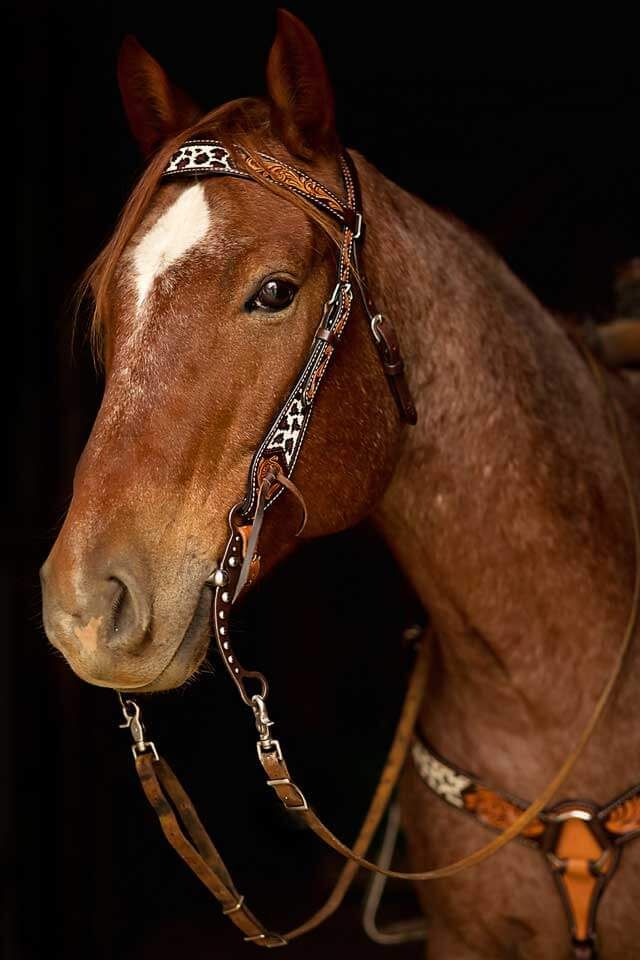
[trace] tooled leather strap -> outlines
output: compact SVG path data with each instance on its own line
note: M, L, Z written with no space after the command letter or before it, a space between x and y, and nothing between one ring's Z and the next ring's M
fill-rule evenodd
M194 139L186 142L173 154L163 174L164 178L228 175L251 180L256 180L283 188L297 194L300 198L313 204L344 227L348 225L354 234L358 233L359 214L352 203L346 202L331 190L308 174L283 161L260 152L253 153L236 143L232 150L216 139Z
M330 895L321 908L304 922L285 934L279 934L268 930L249 909L243 897L237 890L223 861L202 824L190 799L168 765L158 754L154 744L146 740L138 706L131 700L121 699L125 720L123 725L130 728L134 740L133 751L136 768L144 793L159 819L165 837L188 866L221 904L224 912L243 932L246 940L265 947L281 946L315 928L335 912L344 898L358 869L357 863L346 862ZM419 648L392 743L380 778L354 846L355 853L365 854L386 809L404 764L427 683L430 646L423 637Z
M527 801L487 784L483 779L444 758L420 733L416 731L411 749L411 755L416 772L427 787L446 803L472 816L485 827L500 831L510 824L528 806ZM640 836L640 783L634 785L603 807L594 808L594 815L605 832L616 845L621 845ZM539 818L533 821L518 839L527 841L529 845L541 846L543 834L550 819L548 810L543 810Z
M618 866L622 846L640 835L640 784L636 784L603 808L584 800L564 801L544 810L518 839L542 852L549 863L567 915L575 957L588 960L596 955L596 912L602 896ZM417 734L411 752L415 770L428 788L449 805L470 815L485 827L499 832L515 820L527 805L524 800L492 787L475 775L446 760Z
M363 219L360 226L359 243L353 246L353 269L352 274L358 288L363 306L369 323L369 329L392 395L404 421L414 426L417 421L417 414L405 373L405 367L396 330L390 318L376 310L370 295L366 275L358 251L364 244L366 237L366 225ZM344 159L350 170L354 184L357 209L362 210L362 203L357 172L349 155L345 154Z

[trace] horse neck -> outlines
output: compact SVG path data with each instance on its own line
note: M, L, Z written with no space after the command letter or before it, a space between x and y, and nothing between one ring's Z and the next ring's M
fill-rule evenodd
M418 426L407 429L394 477L374 517L428 611L439 636L443 666L452 683L438 694L478 711L481 698L496 715L507 710L524 731L542 710L546 723L562 723L588 707L601 688L624 627L630 601L633 566L627 503L601 397L583 358L558 323L523 286L491 249L465 228L405 193L360 159L367 219L366 264L375 299L396 321L419 413Z

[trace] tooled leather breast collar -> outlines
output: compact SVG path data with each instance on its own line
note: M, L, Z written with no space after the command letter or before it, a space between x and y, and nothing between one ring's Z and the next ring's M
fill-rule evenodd
M525 828L517 839L544 854L562 898L570 927L574 956L579 960L592 960L596 955L596 915L601 898L619 864L622 846L640 835L640 784L636 784L601 808L589 800L565 800L546 808ZM490 785L480 778L445 759L421 736L416 734L411 750L415 770L427 787L449 805L468 814L485 827L501 833L516 820L528 806L528 802Z

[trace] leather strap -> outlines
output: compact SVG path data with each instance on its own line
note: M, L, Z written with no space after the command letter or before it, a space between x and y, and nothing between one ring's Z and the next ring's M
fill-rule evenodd
M136 770L146 797L157 815L165 837L188 866L221 904L223 911L245 935L245 940L267 947L281 946L315 928L335 912L340 905L357 872L357 864L350 861L345 864L328 899L311 917L285 934L270 932L252 913L235 887L227 868L202 824L188 795L169 766L157 753L154 744L145 739L138 706L132 700L122 700L126 726L130 728L134 738L133 750ZM354 845L354 853L364 856L384 814L404 764L427 683L430 647L425 638L420 645L392 743L379 781ZM284 784L272 785L288 795L292 809L306 808L306 801L296 787L287 792ZM285 765L276 772L288 772Z
M136 755L135 761L137 772L146 797L158 816L164 834L171 845L195 874L222 905L223 912L245 934L245 940L267 947L285 945L283 938L267 930L251 912L238 892L222 860L201 823L190 799L168 765L160 758L156 759L150 751Z
M443 756L417 731L410 751L416 772L428 788L446 803L469 814L487 828L500 832L527 808L527 801L494 787L475 774L463 769ZM587 815L583 819L597 818L599 827L613 844L622 845L640 835L640 783L637 783L601 808L585 801L570 801L571 809L584 809ZM545 829L550 822L555 822L559 810L566 809L565 804L543 810L540 815L518 839L536 847L542 847Z

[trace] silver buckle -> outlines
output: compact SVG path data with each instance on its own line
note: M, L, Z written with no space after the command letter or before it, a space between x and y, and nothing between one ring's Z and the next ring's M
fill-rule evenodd
M377 343L380 343L382 338L378 331L378 327L384 319L383 314L379 313L372 317L370 323L372 334Z
M554 823L562 823L572 819L577 819L585 822L589 822L593 820L593 815L591 812L578 808L571 809L555 814L553 813L545 815Z
M268 741L258 740L256 744L257 751L260 762L262 763L262 757L263 753L271 753L273 750L278 760L282 762L283 757L278 739L269 739Z

